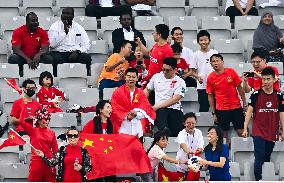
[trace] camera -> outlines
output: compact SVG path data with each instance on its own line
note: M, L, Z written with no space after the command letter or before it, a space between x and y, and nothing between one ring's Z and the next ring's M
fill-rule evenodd
M246 72L244 73L246 77L254 77L254 72Z

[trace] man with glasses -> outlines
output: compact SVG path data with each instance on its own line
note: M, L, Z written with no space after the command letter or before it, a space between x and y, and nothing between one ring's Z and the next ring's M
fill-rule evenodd
M262 84L261 73L264 68L269 67L273 68L273 69L275 73L276 81L273 86L274 89L279 92L280 91L279 74L278 69L274 67L268 66L264 55L256 52L254 52L251 56L251 62L254 69L253 74L255 75L250 77L248 72L244 72L243 77L242 75L243 81L243 87L245 92L248 93L251 91L255 91L260 89L262 86Z
M23 107L26 106L26 113L22 115L25 115L25 122L32 124L33 124L34 115L37 110L41 108L41 105L36 100L32 99L36 92L36 85L34 81L29 79L28 79L24 81L22 85L23 91L23 97L15 101L14 102L11 111L10 115L11 117L11 121L16 127L16 131L21 135L27 134L23 131L25 130L19 125L18 124L21 113Z
M218 54L213 54L210 58L210 62L212 67L214 71L210 73L207 80L207 84L206 91L208 95L208 100L211 108L214 121L215 124L222 128L224 139L225 137L228 144L228 132L230 129L230 123L232 122L235 130L240 137L243 133L244 123L244 112L242 108L247 108L245 93L241 85L242 81L234 69L230 68L224 68L224 63L222 55ZM240 101L239 94L242 100L243 107L242 106Z
M156 118L155 125L157 126L158 130L162 130L167 127L171 130L171 135L176 137L183 127L182 123L183 117L183 112L181 104L181 98L183 98L185 94L186 89L186 85L183 79L176 75L177 69L177 60L172 57L168 57L164 59L162 67L162 72L155 74L151 79L147 86L144 90L145 95L148 97L151 91L155 91L155 104L153 107L156 112Z

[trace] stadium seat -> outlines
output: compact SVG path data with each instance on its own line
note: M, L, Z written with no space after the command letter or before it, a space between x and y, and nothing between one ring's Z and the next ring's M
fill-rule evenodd
M227 40L221 39L214 41L214 49L218 51L223 56L224 60L224 62L233 63L237 63L244 62L244 56L243 58L244 50L243 45L241 41L242 40L234 39Z
M0 0L0 15L1 19L4 17L12 17L19 16L20 14L20 8L19 10L20 5L20 1L18 0L8 0L10 1L4 0Z
M201 130L202 133L206 140L207 144L205 142L204 145L206 145L208 144L207 134L209 127L211 127L213 124L213 117L211 113L212 112L196 112L197 122L196 127L200 130Z
M236 16L235 19L235 29L237 32L237 38L241 40L242 40L244 48L247 48L247 41L249 40L253 40L253 35L255 30L258 26L260 21L260 16Z
M116 88L105 88L104 91L103 99L106 100L111 100L112 95L113 93Z
M25 77L20 79L26 79L28 78L34 80L37 85L39 84L39 77L42 72L47 71L51 73L53 72L53 68L51 64L44 64L40 63L38 67L34 70L29 68L30 67L26 64L24 65L23 72L23 76Z
M57 11L56 15L61 15L61 13L62 9L66 7L70 7L74 8L74 15L77 16L85 16L85 8L86 4L85 0L56 0L56 3Z
M211 40L224 39L231 39L231 29L230 18L227 16L205 16L207 17L202 17L201 25L202 29L204 29L209 31Z
M170 30L175 27L181 27L183 30L184 37L184 41L189 40L191 40L196 39L196 38L198 27L196 18L192 16L183 16L185 17L179 16L172 16L170 17L169 18L169 26Z
M271 155L271 162L273 162L275 166L275 170L277 174L279 173L279 169L281 161L282 162L284 162L284 158L283 160L284 154L284 143L280 141L276 141L275 144L273 151Z
M119 21L119 17L117 16L109 16L107 17L101 17L101 32L104 35L100 36L99 37L99 38L103 38L103 40L108 40L108 43L112 43L112 31L118 28L120 28L122 27Z
M156 3L157 8L159 12L159 15L163 17L166 22L170 16L184 16L186 15L185 8L185 0L174 0L176 1L170 0L157 0Z
M49 126L54 132L55 130L56 136L57 136L61 134L65 133L66 129L70 128L72 126L77 126L77 122L76 113L52 113L51 116L51 118Z
M228 63L225 59L224 65L226 65L224 66L228 68L232 68L239 74L237 75L242 76L243 72L247 72L252 71L254 70L252 64L250 63L246 63L242 62L238 63Z
M60 20L60 18L59 17L47 16L38 16L39 26L40 27L47 31L49 30L51 25L58 20Z
M279 28L282 32L284 35L284 15L277 15L279 16L275 16L273 17L275 25L279 27Z
M28 14L29 12L33 12L37 14L38 18L40 16L44 17L48 16L52 16L53 14L52 10L53 4L52 0L46 0L42 1L34 0L23 0L23 6L25 10L25 14Z
M15 100L16 100L20 98L21 98L21 97L18 92L14 90L11 88L1 88L1 101L3 108L4 113L9 114L10 114L12 106Z
M280 162L280 169L279 173L280 181L284 181L284 162Z
M0 63L7 63L8 48L7 41L5 40L0 40Z
M89 79L89 84L93 87L97 88L98 86L97 80L99 77L101 73L104 66L104 64L102 63L94 63L96 64L92 64L91 67L91 71L92 75Z
M204 16L219 16L219 9L218 0L209 0L211 1L203 0L190 0L190 7L192 7L191 14L191 16L196 16L196 17L198 20L198 24L200 27L201 23L201 18Z
M82 130L83 128L87 122L91 120L95 117L96 113L94 112L91 112L87 113L81 113L81 126Z
M280 75L283 75L283 63L281 62L268 62L267 65L275 67L278 69Z
M150 137L144 137L144 143L143 144L145 151L149 151L148 150L150 147L154 139Z
M253 139L250 137L246 138L238 137L232 137L231 140L231 158L233 162L238 162L240 166L241 173L243 176L244 172L244 163L247 162L254 162L254 152Z
M99 100L99 92L97 88L69 88L71 89L67 89L67 91L69 98L69 107L71 107L74 105L72 104L77 104L83 107L87 107L92 106L98 105L97 104Z
M231 162L229 163L230 165L230 172L232 179L232 181L240 181L241 176L240 174L240 170L239 163L237 162Z
M163 18L158 16L136 16L134 20L134 27L138 30L142 32L144 37L146 40L151 39L153 39L152 33L154 32L155 28L156 25L160 24L164 24Z
M148 36L148 39L144 40L146 41L146 47L150 49L157 43L155 42L153 37L149 38Z
M274 164L271 162L264 162L263 166L262 175L262 181L278 181L278 178L275 173ZM252 162L245 162L244 165L244 180L247 181L255 181L254 172L254 163Z
M106 62L108 57L108 53L110 52L108 48L108 42L105 40L93 40L95 41L91 41L91 46L89 51L88 52L91 56L93 65L95 63L104 63Z
M284 4L283 0L282 3L280 5L276 6L267 6L264 8L260 7L259 5L263 3L267 3L270 1L268 0L256 0L255 2L256 6L258 9L259 15L263 15L262 14L269 11L270 13L271 11L273 15L283 15L284 13L283 14L284 10ZM281 0L280 1L281 3Z
M19 83L19 79L17 79L21 76L19 76L19 72L18 65L14 64L2 63L0 63L0 88L9 88L11 87L7 85L4 79L4 78L11 79L13 78L16 79L17 83Z
M254 51L252 47L253 43L253 41L252 40L248 40L247 43L246 53L245 51L246 55L245 56L246 58L244 59L248 62L251 62L251 56Z
M3 128L4 126L8 121L8 118L6 113L3 113L0 117L0 124ZM8 131L5 131L1 138L7 138L8 136ZM10 127L9 125L8 129Z
M20 155L19 147L17 146L10 146L6 147L0 150L0 159L1 165L7 163L20 163L20 157L19 153ZM1 145L4 140L5 139L0 139ZM2 170L1 168L0 170L1 170L0 173L1 175Z
M97 22L96 17L79 16L75 17L74 16L74 21L81 25L86 31L90 40L92 41L97 40L98 36L97 35Z
M200 47L198 43L197 42L197 38L192 39L194 40L184 39L183 46L184 44L184 46L189 48L194 52L200 49Z
M176 141L176 137L169 137L168 140L168 144L166 148L164 150L165 153L169 156L175 159L177 154L178 148L178 143ZM165 168L170 171L176 171L176 168L175 164L167 162L166 160L164 163Z
M66 63L64 64L59 64L57 67L58 75L59 87L62 88L68 88L83 87L87 87L87 75L86 66L85 64L73 63Z
M10 163L1 163L0 166L0 176L2 180L0 181L9 182L27 182L27 178L29 173L29 165L27 164L18 163L14 163L8 162Z
M198 112L199 110L198 95L196 89L197 88L192 87L188 87L186 92L185 93L185 98L184 96L181 100L183 109L184 109L184 113L189 112Z

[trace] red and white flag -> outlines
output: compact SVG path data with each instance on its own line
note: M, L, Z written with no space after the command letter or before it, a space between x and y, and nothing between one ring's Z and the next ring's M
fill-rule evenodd
M4 78L4 79L8 85L18 92L21 96L22 92L22 91L18 86L16 82L16 79L8 79Z

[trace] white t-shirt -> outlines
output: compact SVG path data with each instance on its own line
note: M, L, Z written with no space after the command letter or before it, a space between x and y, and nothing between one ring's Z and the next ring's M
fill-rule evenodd
M144 10L150 11L151 10L151 6L143 4L137 4L133 6L132 5L132 9L138 11L136 10L141 10L146 11Z
M184 97L186 90L186 85L184 80L178 76L176 75L174 78L170 79L166 79L163 72L162 72L155 74L151 79L147 86L147 89L156 91L155 92L155 104L157 104L165 101L173 97L174 94ZM182 110L181 101L179 101L179 102L168 107L174 109L183 111Z
M202 133L200 130L195 128L194 133L192 134L187 133L185 129L179 132L177 139L176 139L179 145L177 154L176 159L178 160L182 160L180 161L185 162L187 161L189 157L188 156L183 150L184 149L180 148L180 144L184 143L185 144L194 152L199 148L203 148L204 144L204 141ZM177 171L183 172L188 171L188 167L186 165L182 164L178 164L177 166L176 164Z
M153 171L158 165L160 161L161 159L162 161L163 156L165 156L166 155L164 151L157 145L154 145L150 150L148 154L148 158L149 157L152 168Z
M124 39L130 41L134 41L134 33L131 27L129 32L124 28L123 27Z
M225 10L226 11L228 7L233 6L234 6L233 0L227 0ZM239 0L240 4L242 8L246 8L246 5L248 0Z
M181 55L181 59L182 58L188 63L186 64L190 64L188 65L192 64L194 55L194 53L190 48L184 47L183 47Z
M206 53L202 52L199 50L194 53L194 57L193 61L191 65L189 65L189 68L194 68L197 70L197 74L203 78L203 82L201 85L198 81L197 84L197 89L206 89L206 85L208 76L212 71L214 71L210 63L210 58L213 54L217 54L218 52L215 50L211 49Z
M112 0L99 0L101 7L113 7L113 3Z

